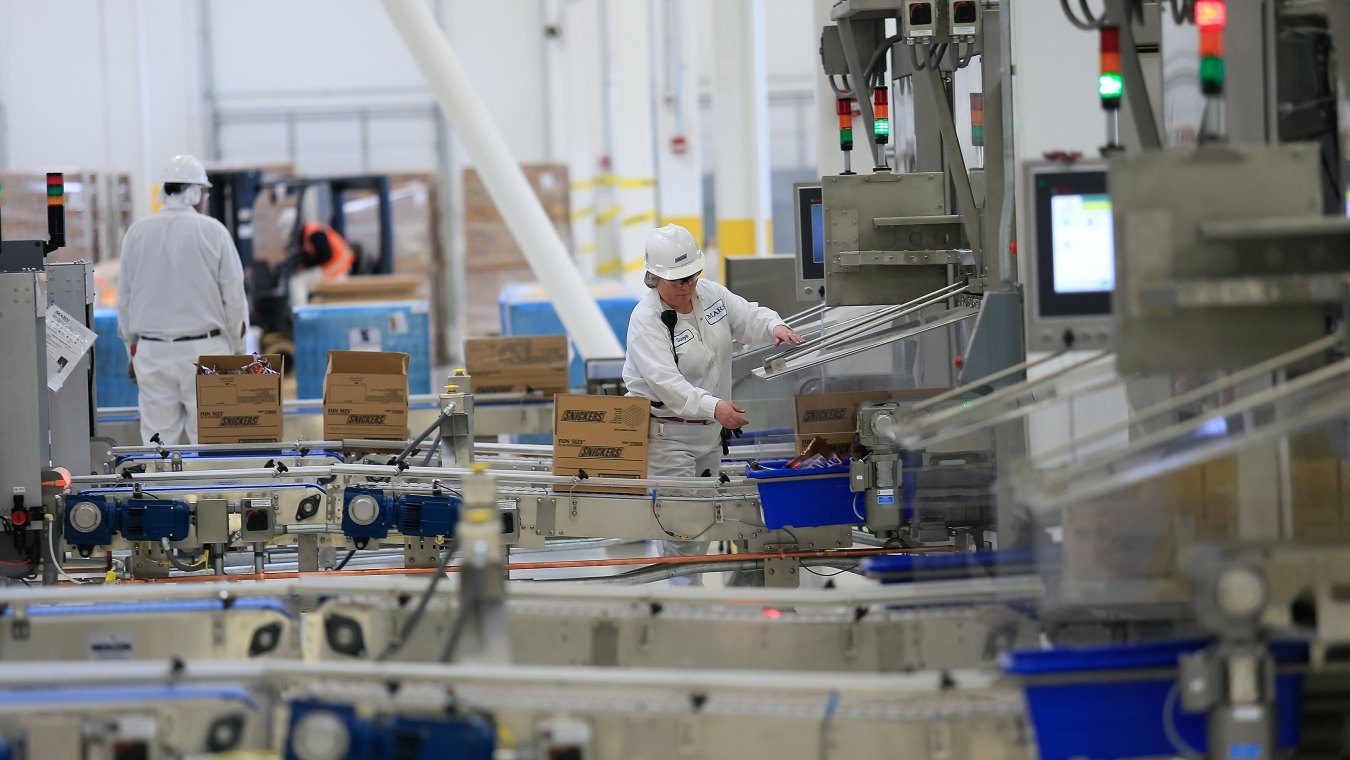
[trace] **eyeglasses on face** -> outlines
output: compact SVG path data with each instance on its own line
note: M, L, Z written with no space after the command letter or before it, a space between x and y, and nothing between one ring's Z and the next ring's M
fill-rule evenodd
M683 278L666 280L668 282L677 285L688 285L694 282L701 276L702 272L698 272Z

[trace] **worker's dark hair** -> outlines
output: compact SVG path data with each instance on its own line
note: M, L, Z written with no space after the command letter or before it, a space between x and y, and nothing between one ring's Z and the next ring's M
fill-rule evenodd
M190 183L166 182L163 187L163 191L166 196L180 194L184 192L190 187Z

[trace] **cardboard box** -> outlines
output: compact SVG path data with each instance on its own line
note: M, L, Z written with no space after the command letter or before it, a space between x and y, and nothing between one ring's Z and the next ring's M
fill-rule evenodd
M324 385L324 437L329 440L362 439L405 440L408 436L408 375L409 355L401 353L349 351L330 351Z
M541 391L551 394L568 391L569 343L566 335L548 335L523 337L470 339L465 342L466 368L473 380L474 393Z
M623 396L598 396L575 394L558 394L555 398L555 414L553 474L575 476L583 469L589 477L646 478L648 470L650 403L647 399ZM642 494L648 492L646 488L587 487L584 481L576 487L555 485L555 491Z
M196 376L198 431L199 443L228 443L279 442L283 436L282 375L219 374ZM220 372L242 368L255 360L250 355L202 355L198 360L201 364L214 367ZM278 372L284 372L283 356L270 354L265 357Z
M344 280L317 283L310 287L310 302L314 304L333 304L378 301L411 301L424 300L427 295L429 281L426 277L414 275L392 275L364 275L350 276Z
M848 446L857 432L857 412L860 405L869 402L893 400L904 401L918 401L941 394L948 389L898 389L894 390L856 391L798 395L794 397L795 415L795 434L798 452L804 450L814 437L820 436L833 446Z

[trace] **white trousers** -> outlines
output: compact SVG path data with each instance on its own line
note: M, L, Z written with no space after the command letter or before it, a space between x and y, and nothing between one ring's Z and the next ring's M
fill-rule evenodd
M722 454L720 434L721 426L716 424L701 425L653 420L650 427L649 444L649 473L651 478L674 477L699 477L707 470L714 478L719 475ZM708 554L710 541L662 541L662 556L699 556ZM672 585L702 585L700 576L684 576L671 579Z
M196 370L194 364L200 355L227 355L232 353L230 342L223 336L183 342L139 341L133 364L139 390L138 406L143 444L149 446L151 437L158 433L163 444L197 443Z

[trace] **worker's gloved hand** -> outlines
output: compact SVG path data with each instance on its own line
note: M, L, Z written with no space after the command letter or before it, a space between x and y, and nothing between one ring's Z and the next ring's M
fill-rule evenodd
M805 339L800 336L787 325L778 325L773 332L775 346L786 344L797 346L805 343Z
M739 428L748 424L749 420L743 416L745 409L728 400L721 400L716 404L715 419L725 428Z
M127 361L127 371L129 380L134 384L137 384L137 380L134 367L134 359L136 352L136 344L132 344L129 353Z

